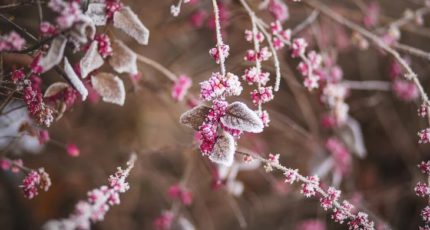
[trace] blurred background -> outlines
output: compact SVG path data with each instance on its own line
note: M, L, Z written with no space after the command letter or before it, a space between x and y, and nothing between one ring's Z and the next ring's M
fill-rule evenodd
M167 78L149 66L140 64L141 77L139 87L135 87L128 76L122 76L129 90L124 107L103 103L80 103L49 129L52 142L48 142L39 153L32 153L26 150L5 152L11 159L22 158L25 165L31 168L44 167L51 177L53 185L48 192L40 192L39 196L31 200L23 198L19 186L22 176L8 172L0 172L0 229L39 229L47 220L67 217L72 212L77 201L85 199L87 191L107 183L107 177L126 162L131 152L138 152L138 162L129 179L131 189L121 196L121 204L110 209L103 222L94 225L93 229L153 229L153 222L162 212L176 205L166 194L171 185L181 182L193 193L193 202L189 207L178 206L180 215L187 219L198 229L347 229L346 225L333 223L328 212L323 211L316 199L306 199L300 193L297 185L284 184L280 172L266 173L262 167L240 171L236 180L243 183L244 191L238 197L225 186L215 189L213 176L215 168L196 148L192 130L177 123L179 116L188 109L186 104L173 101L170 94L171 84ZM356 120L361 128L366 154L361 157L351 152L351 163L337 185L343 192L343 196L368 213L382 230L384 222L394 229L416 229L422 225L419 214L427 201L416 196L413 189L417 181L425 181L416 164L429 158L429 146L417 144L417 132L426 127L425 119L418 118L416 113L420 101L403 101L391 91L351 90L346 100L350 108L350 116ZM339 132L322 128L320 120L327 110L320 100L320 91L308 92L302 85L302 80L296 69L298 62L282 49L278 54L281 60L282 82L274 100L265 105L271 116L271 123L264 133L242 136L238 145L265 156L270 153L280 153L281 162L288 167L297 168L305 175L315 173L322 163L331 156L325 147L326 140ZM180 15L176 18L170 15L170 6L177 3L172 0L124 0L138 15L151 32L149 46L140 46L122 33L115 33L135 51L162 64L176 74L189 76L194 81L189 93L199 95L199 82L206 79L219 68L207 53L215 43L211 22L211 1L201 0L194 4L184 4ZM343 79L355 81L375 80L389 82L392 58L374 46L361 51L352 42L353 33L320 13L315 21L296 35L306 37L314 49L332 54L343 71ZM231 48L226 64L228 70L240 76L249 64L243 61L246 50L252 46L244 40L244 30L251 28L250 20L237 0L223 1L226 19L223 23L224 40ZM382 0L373 2L362 0L325 0L321 2L361 25L366 12L360 7L379 4L380 14L377 28L382 28L392 21L402 17L406 9L414 10L424 6L423 1L405 0ZM400 42L424 50L429 50L430 31L428 17L424 16L424 24L420 26L412 22L400 27L401 35ZM0 12L15 17L16 23L35 32L37 11L31 5ZM314 11L302 3L287 1L290 17L283 27L295 28ZM428 60L406 55L412 67L417 73L426 91L430 92ZM76 143L80 150L80 157L70 157L60 143ZM274 18L265 11L257 11L260 1L250 1L251 6L269 23ZM330 185L337 180L329 168L322 178L323 184ZM251 88L244 84L244 92L241 100L252 107L252 102L248 96ZM196 12L203 13L203 24L195 25ZM19 57L8 56L4 65L13 65ZM59 77L53 73L47 75L45 85ZM264 69L274 71L271 62L265 62ZM1 26L1 33L8 31L7 26ZM1 0L2 5L13 1Z

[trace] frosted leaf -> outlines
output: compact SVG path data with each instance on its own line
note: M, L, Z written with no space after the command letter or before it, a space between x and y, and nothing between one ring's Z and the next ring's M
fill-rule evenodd
M214 162L220 164L227 166L231 166L233 164L234 158L234 154L236 149L235 142L233 136L225 132L222 135L218 136L217 140L216 141L212 152L209 156L209 159Z
M88 95L88 91L73 69L73 68L70 64L67 58L65 58L64 61L64 69L67 76L70 82L75 89L81 94L83 102L84 101L85 101Z
M134 38L139 44L146 45L148 44L149 36L149 31L143 24L135 13L128 7L123 7L122 9L114 13L113 22L114 27L118 28L122 30L130 36Z
M87 43L89 37L92 41L94 38L96 31L95 25L92 19L89 17L85 15L80 15L80 20L73 28L68 34L69 36L69 41L73 43L75 47L75 50L79 50L80 46Z
M65 89L69 87L69 85L67 83L63 82L57 82L52 84L45 90L44 96L45 98L54 96L56 95Z
M342 128L341 126L341 131L340 136L345 143L352 152L360 158L364 158L366 155L367 151L365 146L362 132L361 127L357 120L351 117L348 117L346 122L344 126Z
M129 73L133 75L137 73L138 73L137 66L137 57L135 53L121 41L117 40L115 40L112 45L113 52L112 56L109 61L110 64L116 72L121 73Z
M199 128L205 120L206 117L210 110L210 107L208 107L204 105L200 105L193 108L187 111L180 116L179 122L196 130L200 129Z
M227 108L225 116L221 117L222 124L228 128L235 129L248 132L257 133L262 132L264 126L262 121L256 113L247 107L244 103L240 102L232 102Z
M125 89L123 81L120 78L109 73L100 73L91 77L91 81L92 85L96 92L102 96L103 101L123 106L125 99Z
M56 65L58 65L61 61L64 55L64 51L66 46L67 41L66 37L62 36L57 36L52 42L47 54L41 58L39 64L42 68L42 73L43 73L51 69Z
M90 72L91 72L97 69L103 65L104 61L101 55L99 54L98 49L98 43L97 41L93 41L90 46L83 58L82 58L80 62L80 66L81 74L82 78L86 78Z
M107 21L106 10L106 4L104 3L90 3L86 12L85 13L88 17L92 19L92 20L96 26L102 26L106 25Z

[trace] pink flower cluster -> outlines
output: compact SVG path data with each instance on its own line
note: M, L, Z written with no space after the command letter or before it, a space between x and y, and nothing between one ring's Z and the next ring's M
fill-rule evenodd
M119 1L121 0L106 0L106 15L108 20L112 20L113 19L113 15L123 7L123 4Z
M218 47L214 47L209 50L209 53L214 59L217 64L220 64L221 60L220 59L219 51ZM222 53L223 58L225 59L229 56L229 52L230 48L229 45L223 44L220 49Z
M56 35L58 32L57 28L49 22L42 22L40 25L39 29L43 37L50 37Z
M119 193L125 193L129 188L129 184L125 181L134 165L136 158L134 154L127 164L128 166L125 170L118 166L117 172L109 177L107 186L102 186L89 192L88 193L87 200L78 202L73 213L69 217L68 219L56 220L49 221L45 226L45 229L90 229L92 223L98 222L103 220L105 215L111 206L120 204L120 200Z
M81 9L80 6L79 1L71 1L55 0L51 0L48 5L53 11L59 14L59 15L56 19L57 26L61 29L67 29L73 26L76 22L80 21L83 14Z
M43 97L41 91L41 79L36 75L31 75L29 79L23 81L24 87L23 94L24 92L24 98L23 96L24 101L27 106L29 113L38 123L49 127L54 120L53 114L53 110L48 106L47 106L43 100Z
M336 138L329 138L326 142L325 146L326 146L327 150L331 153L335 163L335 169L341 172L342 176L348 173L350 169L351 163L351 156L348 150L341 141Z
M216 98L224 98L227 96L237 96L241 94L243 88L240 83L238 76L228 72L225 76L218 72L213 73L209 80L200 83L201 89L200 94L203 99L208 101L212 100Z
M7 51L19 51L23 49L26 44L26 42L19 34L14 31L13 31L8 34L1 36L0 37L0 52Z
M20 167L24 166L23 165L23 161L20 159L12 160L4 158L0 159L0 168L4 171L9 171L9 170L14 173L17 173L21 171Z
M45 172L43 168L39 168L37 171L33 170L29 172L22 182L21 186L23 191L26 198L31 199L38 195L38 190L39 188L45 191L48 191L50 186L51 186L51 181L49 176L50 175Z
M289 11L287 6L283 1L279 0L270 0L268 7L269 12L274 16L276 20L283 21L288 20L289 16Z
M96 34L94 38L94 40L98 42L98 51L100 55L104 58L106 58L112 55L113 51L111 46L111 42L109 36L106 34Z
M187 93L192 84L192 80L187 76L185 75L181 75L174 83L172 89L171 94L174 100L178 101L182 101Z
M155 219L153 223L154 229L159 230L167 230L171 229L174 218L174 214L170 211L164 211L160 216Z
M191 204L192 202L192 193L185 188L179 184L173 184L168 190L167 196L172 199L178 200L183 204L187 206Z
M413 101L417 99L418 99L419 95L418 90L414 82L406 80L399 79L395 79L393 83L393 91L398 98L404 101Z
M264 39L263 33L259 31L255 28L252 30L245 30L245 40L254 43L254 49L249 49L246 54L244 58L246 61L255 62L254 66L246 69L242 79L250 85L256 84L257 88L250 92L253 103L258 107L257 113L263 122L264 126L268 127L270 120L269 115L267 111L260 108L262 104L270 101L274 98L273 91L273 87L265 87L269 80L270 73L262 70L261 66L261 62L266 61L272 56L272 53L270 52L268 47L262 47L260 50L260 46Z
M417 195L417 196L425 198L430 199L430 186L426 183L422 182L418 182L415 187L414 189ZM430 229L430 207L428 204L421 212L421 216L424 221L427 224L423 227L420 227L420 229ZM430 175L430 161L424 162L423 160L418 166L418 167L422 173L426 175L428 178Z
M287 168L279 164L279 155L269 155L268 159L264 161L266 162L265 169L275 167L282 170L284 174L285 183L289 183L291 184L297 181L302 183L301 186L301 193L306 197L319 196L320 205L326 210L333 209L332 219L341 224L347 221L349 229L353 229L374 230L374 223L368 219L367 214L361 212L355 213L354 206L345 200L341 204L339 201L341 191L330 186L326 191L320 186L320 179L316 176L309 176L305 177L299 174L297 169ZM430 162L429 164L429 172L430 170Z
M291 40L291 30L283 30L282 25L279 21L271 22L271 30L273 38L273 43L276 49L280 49L285 46L290 48L292 57L297 58L301 58L302 60L297 67L299 72L303 75L304 79L304 83L305 87L311 90L319 87L320 76L318 73L321 64L322 58L316 51L310 51L306 56L306 49L308 44L304 38L298 38Z

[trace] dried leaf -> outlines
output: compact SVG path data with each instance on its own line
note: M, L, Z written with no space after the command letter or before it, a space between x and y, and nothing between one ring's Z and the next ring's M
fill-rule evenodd
M351 117L348 117L347 121L343 127L341 127L340 136L344 142L352 152L356 154L359 158L363 158L366 156L367 152L364 142L363 136L360 124L359 125L358 121Z
M137 66L137 55L128 47L121 41L117 40L115 40L112 45L113 53L113 54L109 61L110 65L119 73L127 73L134 74L138 73Z
M124 104L125 98L125 89L123 81L120 78L109 73L100 73L95 76L91 76L91 81L92 85L96 92L102 96L103 100L103 101L120 105L122 106Z
M52 84L46 89L46 90L44 94L45 99L46 98L51 97L56 95L65 89L69 87L69 85L67 83L63 82L57 82Z
M81 76L82 78L86 78L90 72L91 72L99 68L103 65L104 61L101 55L99 54L98 49L98 43L97 41L93 41L90 46L83 58L82 58L80 62Z
M221 121L223 125L229 128L235 129L248 132L257 133L262 132L264 126L261 120L257 114L246 106L244 103L238 102L233 102L228 106L226 111L226 115L221 118Z
M200 126L201 126L210 110L210 107L208 107L204 105L200 105L195 107L190 110L187 111L180 116L179 122L196 130L198 130Z
M65 58L64 61L64 69L67 76L70 82L77 91L81 94L83 102L84 101L85 101L88 95L88 91L81 80L79 78L76 74L69 62L67 58Z
M107 21L106 12L106 4L104 3L90 3L86 12L84 13L89 17L90 17L96 26L102 26L106 25Z
M92 41L94 38L96 31L95 25L92 19L89 17L85 15L81 15L80 20L73 28L68 34L69 36L69 41L73 43L76 51L79 50L81 45L87 43L89 37Z
M222 135L218 136L217 141L216 141L212 152L209 157L210 160L216 163L221 164L226 166L230 166L233 164L234 158L234 154L236 149L235 142L233 136L225 132Z
M61 61L64 55L64 51L66 46L67 41L66 37L61 35L61 36L56 37L52 42L49 50L47 54L40 59L39 65L42 67L43 73L51 69L56 65L58 65Z
M146 45L148 44L149 36L149 31L143 24L135 13L128 7L123 7L122 9L114 13L113 22L114 27L118 28L122 30L130 36L134 38L139 44Z

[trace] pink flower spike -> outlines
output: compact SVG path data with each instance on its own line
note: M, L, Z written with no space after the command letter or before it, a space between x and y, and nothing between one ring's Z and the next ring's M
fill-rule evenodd
M191 79L187 76L185 75L181 75L174 83L171 93L174 100L178 101L182 101L186 94L189 88L191 87L192 83Z
M422 173L425 174L430 175L430 161L424 162L423 160L418 166Z
M414 192L415 190L417 196L421 197L425 197L429 195L430 195L430 190L429 186L425 183L421 182L418 182L414 189Z
M74 144L70 143L71 144L67 144L66 148L67 152L69 155L69 156L74 157L78 157L80 155L80 151L78 147Z
M292 57L298 57L302 55L304 55L306 48L308 45L304 38L298 38L296 39L294 39L291 47L292 49Z
M49 132L46 130L40 130L38 134L38 139L40 144L44 144L50 140Z

